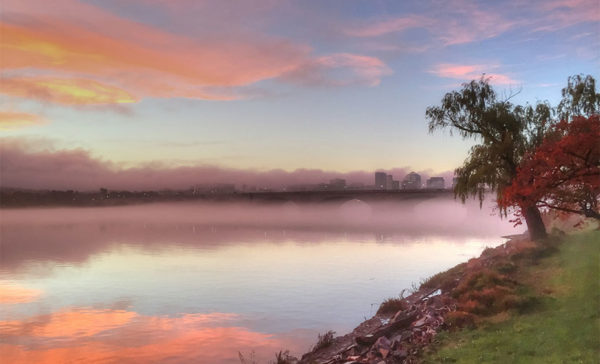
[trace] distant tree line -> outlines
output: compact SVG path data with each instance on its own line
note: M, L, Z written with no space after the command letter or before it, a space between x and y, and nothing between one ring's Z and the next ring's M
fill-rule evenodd
M219 196L212 196L193 194L192 190L144 191L122 191L124 190L110 191L106 188L102 188L97 191L91 191L85 192L70 190L63 191L55 190L39 191L15 189L9 189L5 188L0 190L0 206L5 207L59 206L102 206L121 205L152 202L162 202L192 200L200 200L208 198L227 198L227 195Z

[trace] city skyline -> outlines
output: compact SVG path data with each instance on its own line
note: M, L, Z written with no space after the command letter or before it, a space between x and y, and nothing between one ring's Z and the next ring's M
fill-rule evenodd
M438 104L445 93L485 74L500 93L519 92L512 101L523 104L544 100L556 105L568 76L578 73L590 74L598 78L600 43L598 36L599 6L595 0L522 2L513 1L500 5L463 0L451 2L335 1L328 2L256 1L240 4L206 1L137 1L58 0L50 8L45 1L3 1L0 112L3 186L16 187L45 183L48 188L90 187L99 183L127 188L136 187L176 188L190 184L191 175L241 175L267 183L311 183L317 179L352 178L365 179L375 170L409 172L447 177L463 162L473 142L442 134L429 135L425 115L426 106Z

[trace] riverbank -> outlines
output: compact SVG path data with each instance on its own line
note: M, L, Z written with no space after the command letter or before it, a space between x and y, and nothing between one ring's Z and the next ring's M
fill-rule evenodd
M374 317L364 322L349 334L334 338L330 335L324 335L315 348L301 358L300 363L345 363L490 362L532 362L541 358L539 362L593 362L597 360L600 322L597 308L600 303L598 276L600 233L597 228L588 226L587 232L572 231L570 236L560 232L544 243L534 243L523 237L515 237L501 246L486 249L481 256L427 279L417 291L407 297L389 300Z
M558 363L600 363L600 231L569 235L557 248L557 252L540 260L536 265L524 268L519 275L520 280L534 291L535 297L540 301L525 314L500 315L481 322L476 329L467 329L452 333L442 333L423 357L424 363Z

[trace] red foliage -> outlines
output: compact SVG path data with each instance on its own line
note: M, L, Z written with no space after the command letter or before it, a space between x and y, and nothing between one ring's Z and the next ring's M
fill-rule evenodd
M498 203L502 208L516 207L517 213L516 224L521 223L522 216L518 213L523 209L534 205L539 208L551 209L598 218L598 202L600 195L600 119L598 115L594 115L588 118L584 117L576 117L570 122L562 121L555 125L544 139L542 143L533 153L526 156L518 168L517 174L510 185L504 191Z
M463 311L453 311L455 312L450 312L446 314L445 318L447 326L451 329L454 329L464 327L474 327L475 317L473 314Z

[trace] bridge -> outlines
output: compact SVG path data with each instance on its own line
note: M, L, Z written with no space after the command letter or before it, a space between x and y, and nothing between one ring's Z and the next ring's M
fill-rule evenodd
M258 192L245 192L236 194L236 200L249 201L311 203L344 203L344 202L357 199L366 202L419 200L443 197L453 197L453 190L437 189L436 190L428 189L414 190L342 190L320 191Z

